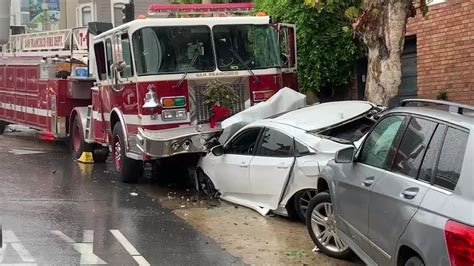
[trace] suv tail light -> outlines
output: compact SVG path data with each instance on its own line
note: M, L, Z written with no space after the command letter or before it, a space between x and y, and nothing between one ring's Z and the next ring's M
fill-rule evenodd
M470 266L474 265L474 227L463 224L450 220L445 224L445 236L447 248L450 260L452 266Z

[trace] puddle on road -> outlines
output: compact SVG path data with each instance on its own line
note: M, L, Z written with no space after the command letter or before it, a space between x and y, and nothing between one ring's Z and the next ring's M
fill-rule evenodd
M359 263L348 262L334 259L319 253L312 252L314 246L303 224L278 216L270 216L262 217L256 211L215 199L211 199L196 192L192 189L181 189L172 185L168 187L160 187L156 185L145 185L143 188L148 195L186 221L203 234L213 239L223 248L235 256L243 259L245 263L256 265L266 264L271 265L283 264L288 265L354 265Z
M5 151L11 153L15 155L26 155L43 153L50 152L67 152L68 148L65 142L63 143L60 142L56 143L49 141L45 141L37 139L33 130L26 132L7 132L1 135L0 136L0 151Z

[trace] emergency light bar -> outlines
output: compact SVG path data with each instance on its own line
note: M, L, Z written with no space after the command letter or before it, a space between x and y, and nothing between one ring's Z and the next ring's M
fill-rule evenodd
M150 5L148 10L150 15L154 15L165 14L165 15L172 14L193 14L200 13L204 14L223 13L249 13L253 11L253 3L219 3L217 4L154 4Z

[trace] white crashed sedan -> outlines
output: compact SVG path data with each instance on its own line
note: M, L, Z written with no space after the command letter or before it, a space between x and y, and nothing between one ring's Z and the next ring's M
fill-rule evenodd
M199 162L197 172L199 188L207 194L213 196L218 196L227 201L254 209L262 215L266 215L271 211L276 214L287 215L293 218L304 220L305 214L310 200L316 195L316 191L319 173L329 160L333 159L336 151L349 145L357 145L376 121L374 116L382 110L369 102L359 101L342 101L319 104L289 112L276 118L259 120L244 127L235 134L223 145L216 146L205 156Z

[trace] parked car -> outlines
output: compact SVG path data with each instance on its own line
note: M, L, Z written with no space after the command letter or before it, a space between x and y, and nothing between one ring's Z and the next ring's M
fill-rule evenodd
M272 211L277 214L286 215L304 220L309 201L316 195L316 185L320 171L334 155L336 151L344 147L352 146L360 140L375 122L374 117L381 109L368 102L358 101L344 101L320 104L292 111L275 118L256 121L244 127L235 133L225 144L214 147L211 152L201 159L198 165L197 174L200 189L212 196L218 195L224 200L251 208L264 215Z
M386 112L368 134L359 150L351 146L338 151L335 157L322 172L317 188L320 193L311 200L308 209L307 226L310 234L317 247L328 255L339 258L346 258L351 255L351 250L369 265L474 265L474 118L473 114L474 106L434 100L404 100L402 106ZM449 111L426 107L408 106L412 103L426 105L449 106Z

